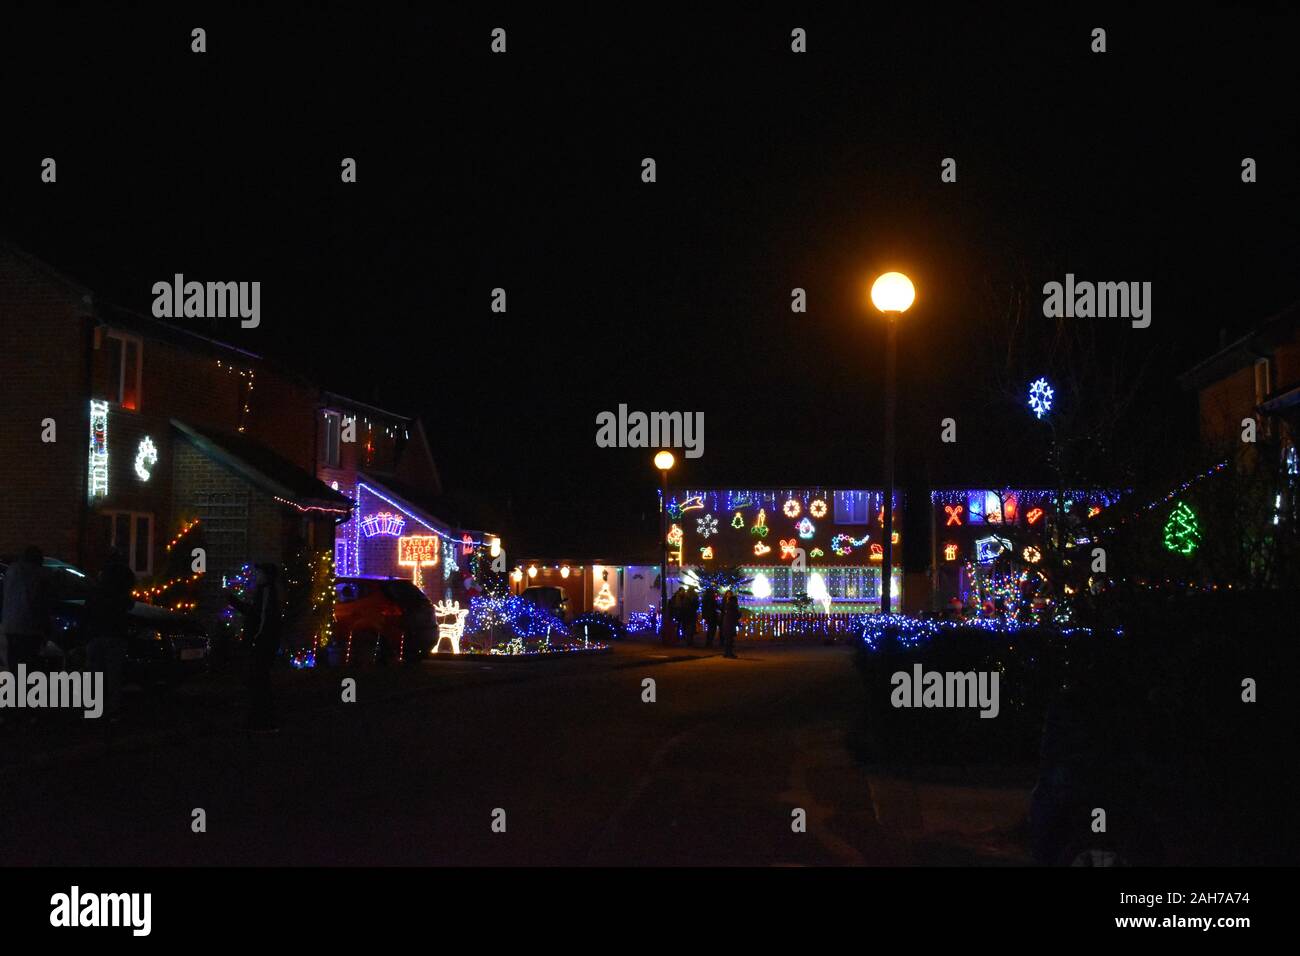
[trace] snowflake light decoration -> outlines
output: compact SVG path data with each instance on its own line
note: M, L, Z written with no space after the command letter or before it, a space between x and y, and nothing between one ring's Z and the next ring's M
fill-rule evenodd
M1039 420L1050 411L1053 404L1054 392L1045 378L1040 378L1031 383L1029 390L1028 404Z
M697 531L700 536L706 539L718 532L718 523L716 518L709 513L697 520Z

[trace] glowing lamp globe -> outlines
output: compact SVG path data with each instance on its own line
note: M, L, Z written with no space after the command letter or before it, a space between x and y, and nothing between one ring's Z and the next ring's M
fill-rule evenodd
M675 465L675 459L671 452L665 450L657 453L654 458L654 463L657 468L662 471L668 471Z
M903 313L914 303L915 291L912 283L906 275L898 272L887 272L878 277L872 285L870 296L874 306L883 313Z

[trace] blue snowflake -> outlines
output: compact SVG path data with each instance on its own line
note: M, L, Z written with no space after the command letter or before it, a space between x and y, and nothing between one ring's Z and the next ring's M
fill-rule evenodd
M1051 410L1053 402L1054 392L1045 378L1039 378L1030 384L1028 402L1031 410L1035 413L1036 417L1040 419Z

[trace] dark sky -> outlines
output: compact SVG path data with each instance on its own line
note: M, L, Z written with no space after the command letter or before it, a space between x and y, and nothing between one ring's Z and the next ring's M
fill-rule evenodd
M12 19L0 40L6 109L0 171L0 232L120 305L148 310L152 283L172 275L263 282L262 328L221 330L237 344L297 364L340 392L424 417L448 488L509 502L528 543L556 548L604 547L654 506L648 452L595 447L595 415L626 401L632 408L705 412L705 456L680 470L689 484L864 483L877 477L882 327L864 305L868 278L889 267L909 272L920 291L900 338L900 455L905 479L977 480L994 468L1012 482L1040 465L1041 438L1020 406L988 402L982 349L995 334L981 306L1023 275L1039 308L1042 283L1071 271L1081 278L1154 282L1152 328L1101 319L1103 345L1150 359L1123 438L1135 452L1152 432L1191 440L1195 410L1173 376L1233 334L1299 297L1295 15L1196 5L1150 22L1089 6L1067 14L1040 7L1027 22L1008 14L840 12L660 12L656 5L627 14L474 13L277 8L274 13L104 16L66 7L41 20ZM937 447L939 417L960 419L957 448ZM789 53L791 27L808 29L809 53ZM339 183L341 157L358 159L359 183ZM189 53L191 27L207 28L209 53ZM508 29L508 54L488 52L493 26ZM793 286L809 290L808 314L789 312ZM39 161L57 158L58 184L39 183ZM1092 27L1108 29L1108 53L1088 52ZM1258 159L1259 183L1240 182L1241 157ZM488 310L492 287L507 289L508 314ZM940 183L940 161L957 158L958 183ZM644 156L657 159L658 183L639 181Z

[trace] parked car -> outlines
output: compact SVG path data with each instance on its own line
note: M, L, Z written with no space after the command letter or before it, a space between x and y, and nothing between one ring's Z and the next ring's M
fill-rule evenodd
M172 686L209 668L211 645L204 627L193 617L169 609L136 602L128 613L127 638L123 678L125 684L136 684L147 688ZM63 666L80 670L86 666L86 646L91 636L85 632L84 621L85 603L84 598L62 601L54 615L51 643L63 653Z
M336 581L335 625L337 650L331 654L332 662L345 663L413 663L432 648L436 639L436 626L432 605L426 596L409 581L398 579L340 578Z
M42 562L51 587L51 594L54 600L59 601L71 598L85 598L93 585L93 581L85 571L69 563L52 557L46 556ZM9 565L18 558L13 555L0 556L0 583L2 583ZM0 586L0 611L3 605L3 588Z

